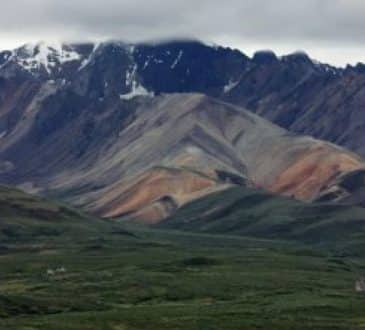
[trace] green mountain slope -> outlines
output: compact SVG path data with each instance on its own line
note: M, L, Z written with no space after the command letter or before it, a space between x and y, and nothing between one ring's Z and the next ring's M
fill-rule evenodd
M57 239L65 241L79 235L84 236L91 235L96 232L109 226L109 224L101 220L86 215L64 205L41 198L30 195L18 190L4 186L0 186L0 239L2 244L15 243L19 246L20 242L29 241L38 242L44 240L53 240Z
M320 203L314 204L305 203L282 197L273 196L267 193L240 187L230 189L210 195L188 204L182 208L172 217L160 225L163 228L190 230L188 231L263 237L273 239L293 239L311 243L329 245L340 247L365 243L364 235L365 223L365 209L343 205L327 204Z

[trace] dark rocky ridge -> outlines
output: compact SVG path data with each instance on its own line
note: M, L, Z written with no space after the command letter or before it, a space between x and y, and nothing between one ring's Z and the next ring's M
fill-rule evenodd
M303 53L296 53L279 58L273 53L268 51L258 52L250 59L239 51L228 48L208 46L197 41L175 41L158 44L149 44L129 45L119 42L112 42L95 45L90 44L54 46L43 44L43 50L48 47L49 59L52 63L46 70L43 65L35 66L30 70L26 70L22 62L38 53L41 46L23 47L12 52L7 51L0 53L0 76L17 82L54 80L64 84L72 84L77 93L97 99L126 94L128 99L136 93L170 93L197 92L207 94L244 107L294 132L310 135L339 144L365 156L365 147L363 143L365 119L364 111L365 95L365 72L363 63L342 69L315 62ZM4 94L4 88L0 87L0 94ZM24 49L32 49L28 53Z

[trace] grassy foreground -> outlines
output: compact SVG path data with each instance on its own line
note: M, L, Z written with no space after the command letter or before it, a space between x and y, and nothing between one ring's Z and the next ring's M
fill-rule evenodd
M363 247L362 212L357 215L351 210L315 212L283 200L268 200L260 193L253 199L241 191L233 190L226 195L214 195L198 203L192 203L178 213L174 223L168 222L166 227L177 225L180 229L191 230L197 233L147 229L143 227L127 227L89 217L63 205L28 195L16 190L0 186L0 329L29 330L39 329L68 330L205 329L365 329L365 295L355 292L355 281L365 273L365 261L361 252ZM302 240L307 246L296 243L306 233L314 233L311 238L329 230L327 223L334 224L331 236L339 238L336 249L325 248L315 240ZM304 220L308 223L315 219L326 225L313 227L301 226L295 219ZM279 233L269 240L246 238L252 234L267 236L266 233ZM343 232L342 219L351 219L346 225L353 231ZM344 242L351 242L351 249L344 249ZM221 208L211 213L205 211L214 210L211 204ZM257 223L250 230L249 221ZM291 243L285 242L282 238L291 239ZM260 230L267 227L271 228L267 232Z
M132 329L347 329L360 329L365 327L365 296L354 291L355 281L365 269L365 262L360 259L350 259L292 244L235 237L148 230L141 228L132 228L132 234L115 226L108 231L83 235L68 241L61 237L55 237L51 239L37 238L36 242L28 241L21 244L3 246L0 255L0 328L21 330L42 329Z

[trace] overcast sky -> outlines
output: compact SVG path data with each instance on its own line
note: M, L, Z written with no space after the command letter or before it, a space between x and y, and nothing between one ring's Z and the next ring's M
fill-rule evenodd
M299 50L305 50L311 57L337 65L349 63L365 62L365 0L189 0L29 0L10 0L1 2L0 23L0 49L6 49L15 47L26 42L33 42L41 40L57 41L81 41L100 40L113 38L128 41L136 41L172 38L192 37L238 48L250 56L255 49L272 49L280 55Z

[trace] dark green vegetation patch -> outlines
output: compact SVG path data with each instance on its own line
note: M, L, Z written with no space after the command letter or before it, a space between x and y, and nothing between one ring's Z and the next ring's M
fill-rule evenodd
M298 241L321 247L327 247L345 253L362 255L365 250L365 209L361 208L331 203L324 203L310 204L279 196L274 196L262 191L256 191L242 187L237 187L228 190L216 193L192 202L178 210L171 218L161 224L161 228L184 230L196 232L248 236L262 238Z

